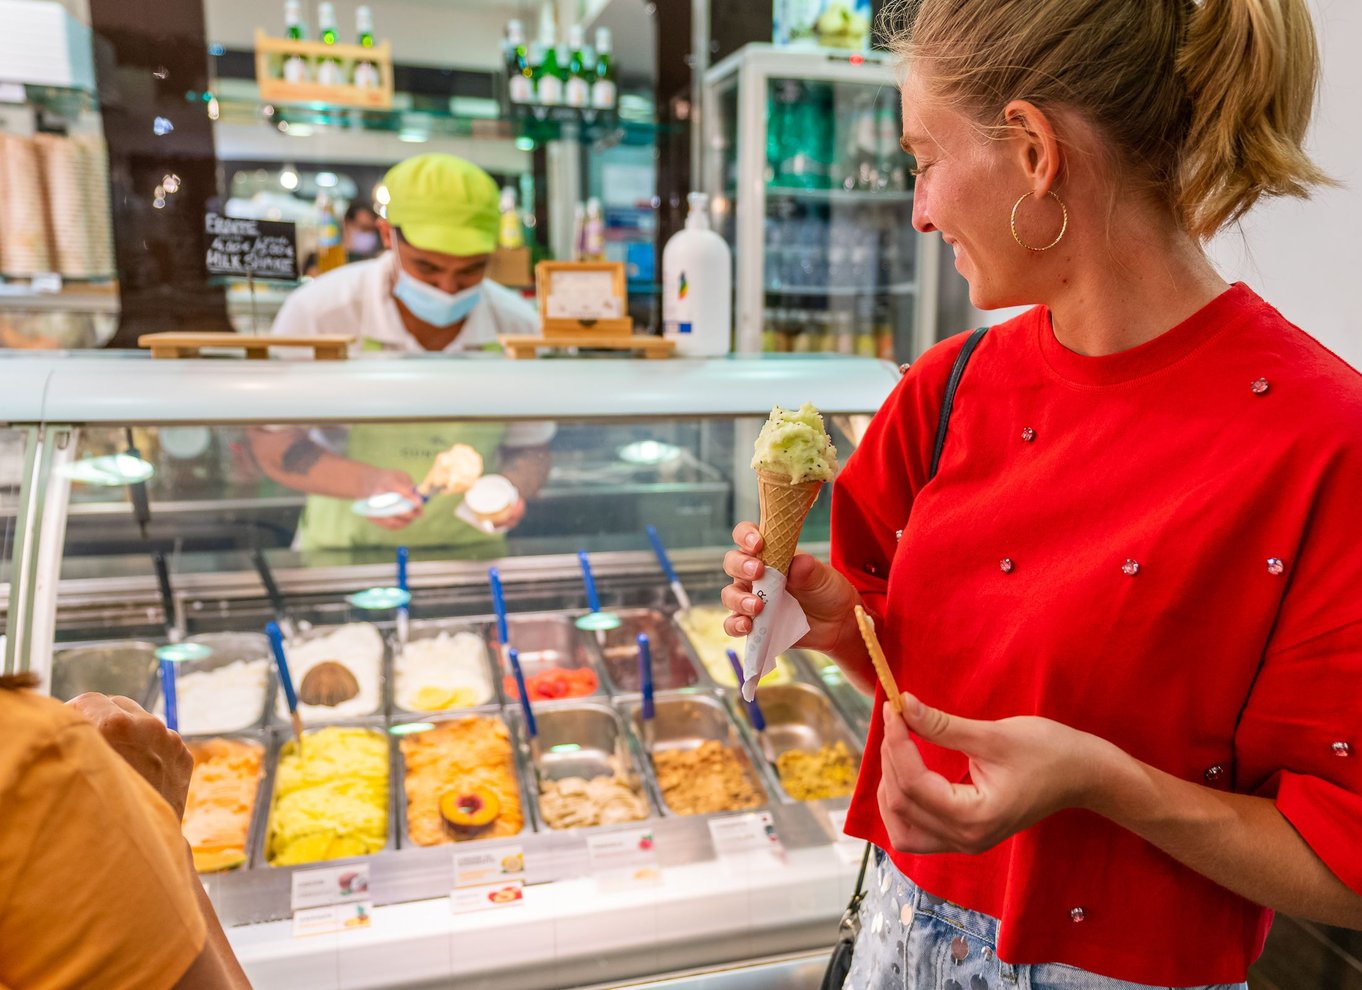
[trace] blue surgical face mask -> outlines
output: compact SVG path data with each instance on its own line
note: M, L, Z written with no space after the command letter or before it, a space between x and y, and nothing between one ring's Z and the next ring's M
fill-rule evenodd
M398 263L398 278L392 294L418 319L435 327L447 327L466 319L480 300L482 288L481 284L476 284L453 294L447 293L412 276L401 266L399 254Z

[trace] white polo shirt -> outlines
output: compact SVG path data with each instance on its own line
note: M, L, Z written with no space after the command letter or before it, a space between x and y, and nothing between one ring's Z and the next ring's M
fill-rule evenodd
M282 336L313 336L334 334L354 337L352 356L371 354L429 354L405 327L391 292L396 278L396 257L390 250L373 259L351 263L328 272L291 292L276 315L270 333ZM441 354L481 351L503 334L537 335L540 319L535 307L513 291L484 278L480 299L468 316L460 333ZM509 447L537 446L548 442L557 432L553 423L519 422L509 424L503 444ZM334 448L333 437L313 437Z
M417 339L406 330L391 292L397 276L395 255L390 251L370 260L351 263L326 273L290 293L275 318L271 330L274 335L305 336L336 334L355 337L355 352L426 353ZM512 291L485 278L480 299L467 318L459 334L442 353L474 352L496 342L498 334L532 335L538 333L539 317L534 306Z

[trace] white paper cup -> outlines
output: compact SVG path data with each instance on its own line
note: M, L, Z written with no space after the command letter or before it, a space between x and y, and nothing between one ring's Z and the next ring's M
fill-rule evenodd
M489 526L499 528L509 521L519 500L519 492L511 481L502 475L492 474L481 477L464 495L464 506L480 521Z

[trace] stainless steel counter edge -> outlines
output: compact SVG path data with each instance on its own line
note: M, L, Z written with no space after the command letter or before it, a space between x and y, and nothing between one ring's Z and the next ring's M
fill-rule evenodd
M878 408L899 380L898 370L889 362L838 355L748 355L649 362L615 359L562 359L521 362L465 357L419 357L332 362L275 360L262 362L219 359L156 361L142 354L101 352L50 358L0 358L0 423L124 424L215 424L550 418L574 419L628 416L637 419L700 416L766 416L773 405L811 401L828 413L856 413Z

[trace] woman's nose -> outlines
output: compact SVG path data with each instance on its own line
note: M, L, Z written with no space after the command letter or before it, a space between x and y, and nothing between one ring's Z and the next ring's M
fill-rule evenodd
M914 191L913 209L912 218L913 227L920 233L931 233L937 229L930 219L928 202L924 185L919 178Z

